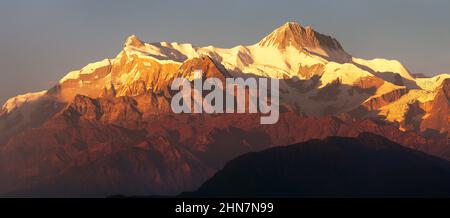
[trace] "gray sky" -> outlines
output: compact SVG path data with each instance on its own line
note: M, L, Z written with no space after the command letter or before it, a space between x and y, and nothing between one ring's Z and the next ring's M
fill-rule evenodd
M319 32L336 37L348 52L357 57L370 58L382 57L398 59L414 73L420 72L431 74L450 72L450 0L338 0L293 1L237 0L182 0L176 1L110 0L0 0L0 103L10 97L22 93L41 90L49 88L69 71L79 69L90 62L113 57L119 52L126 37L134 33L146 42L167 41L189 42L198 45L212 45L223 47L255 43L278 26L288 21L296 21L304 25L311 25Z

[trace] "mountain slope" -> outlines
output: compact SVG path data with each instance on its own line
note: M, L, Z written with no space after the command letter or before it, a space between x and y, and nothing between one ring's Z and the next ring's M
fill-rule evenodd
M244 155L229 162L222 170L218 172L197 191L186 195L187 196L231 197L371 197L450 197L450 163L412 150L407 149L380 136L365 133L353 138L330 137L323 140L314 140L299 144Z
M314 139L322 139L328 136L356 136L365 131L381 134L411 148L426 151L438 156L450 158L450 149L441 141L426 138L411 132L405 133L392 126L371 120L352 121L329 117L317 118L307 117L291 112L283 112L278 123L274 125L259 125L259 115L244 114L206 115L197 116L187 115L159 115L155 117L142 117L133 107L133 98L108 103L112 109L105 110L103 100L95 100L80 96L64 112L56 116L38 128L32 129L12 138L8 143L0 147L0 174L4 179L0 181L1 193L8 193L12 196L100 196L120 194L132 195L153 194L176 194L183 191L195 190L215 172L223 167L227 161L248 152L258 151L275 146L281 146Z

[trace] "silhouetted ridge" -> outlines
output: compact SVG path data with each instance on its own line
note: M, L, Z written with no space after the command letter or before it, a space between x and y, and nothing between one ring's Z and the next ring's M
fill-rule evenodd
M231 161L225 167L209 180L195 193L187 194L187 196L234 197L272 197L276 196L291 197L445 197L450 197L450 163L403 147L380 136L368 133L362 133L357 138L329 137L323 140L314 140L285 147L272 148L262 152L246 154Z

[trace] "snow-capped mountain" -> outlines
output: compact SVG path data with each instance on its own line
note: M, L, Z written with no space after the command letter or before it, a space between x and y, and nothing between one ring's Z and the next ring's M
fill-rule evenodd
M448 159L448 137L450 116L449 103L450 74L444 74L429 78L414 77L399 61L382 59L366 60L349 55L336 39L294 22L290 22L281 26L253 45L240 45L232 48L200 47L186 43L168 42L146 43L133 34L126 40L123 48L116 57L89 64L82 69L70 72L49 90L17 96L7 101L0 112L0 176L9 176L0 192L23 191L27 187L33 190L42 190L54 183L61 189L54 192L62 193L68 186L73 185L73 193L84 189L81 176L89 175L92 181L105 186L96 194L113 194L117 191L135 194L146 192L155 193L175 193L197 187L226 162L237 155L271 146L286 145L314 138L323 138L330 135L355 136L364 131L374 132L406 146ZM176 77L194 78L194 70L202 69L203 77L267 77L280 79L280 100L282 111L279 123L273 126L261 126L254 123L254 115L230 115L206 116L184 115L174 116L170 109L170 101L173 94L169 89L171 83ZM142 186L128 187L130 181L138 182ZM39 178L31 185L25 178ZM224 141L231 140L235 146L227 147ZM124 166L117 166L119 159L125 162Z
M329 36L318 33L310 27L305 28L294 22L288 22L275 30L254 45L233 47L228 49L210 46L206 47L197 47L191 44L171 42L145 43L133 35L126 40L123 50L113 59L106 59L88 65L80 70L71 72L64 76L56 86L47 92L33 93L12 98L3 106L4 116L8 116L15 109L19 110L22 105L28 105L50 95L58 102L70 103L76 95L84 95L95 99L104 95L123 96L137 96L147 93L156 97L165 91L167 98L167 87L174 78L182 76L189 77L189 72L180 74L180 67L186 62L195 58L208 57L221 68L221 73L226 72L233 76L259 76L283 79L281 86L283 103L291 105L307 115L321 116L326 115L337 115L358 110L357 117L380 116L391 122L397 123L401 129L419 130L421 117L427 116L430 108L425 105L430 105L444 80L450 77L449 73L430 78L413 78L408 70L399 61L382 59L366 60L350 56L343 48L337 40ZM416 115L415 128L404 123L409 123L407 115L415 105L420 108L421 113ZM446 125L431 125L440 132L448 132Z

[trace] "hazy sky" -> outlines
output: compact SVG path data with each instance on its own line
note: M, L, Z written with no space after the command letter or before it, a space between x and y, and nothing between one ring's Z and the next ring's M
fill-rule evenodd
M167 41L189 42L198 45L213 45L223 47L229 47L240 44L254 44L278 26L288 21L296 21L304 25L311 25L319 32L331 35L338 39L346 50L354 56L369 58L381 57L398 59L413 72L435 73L450 72L450 0L337 0L293 1L207 0L152 1L134 0L0 0L0 102L17 94L49 88L69 71L79 69L90 62L113 57L119 52L127 35L136 34L146 42Z

